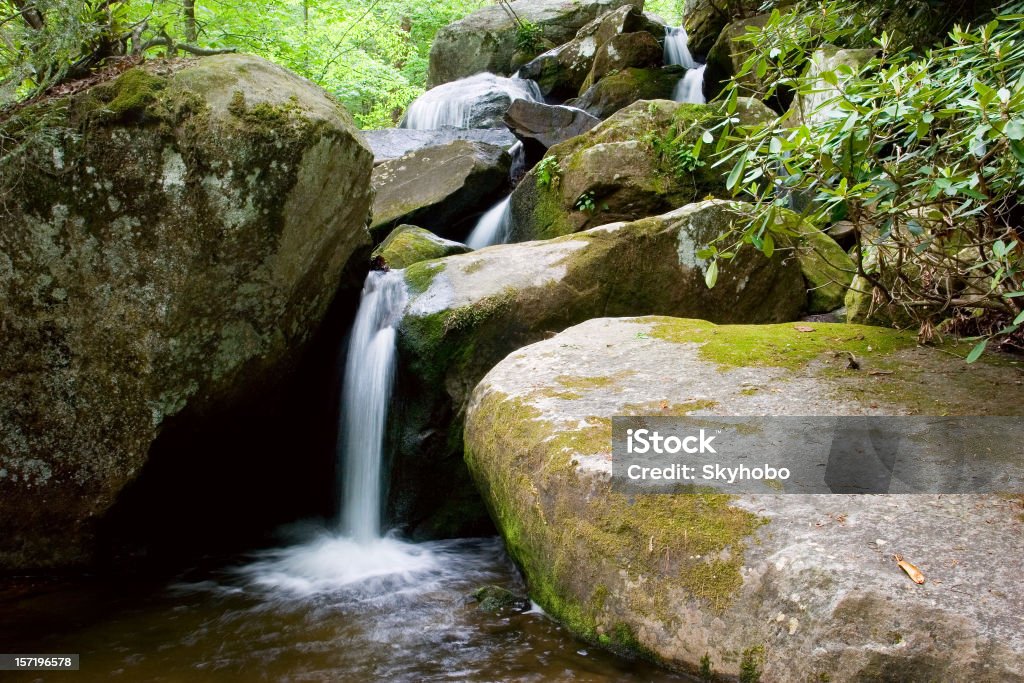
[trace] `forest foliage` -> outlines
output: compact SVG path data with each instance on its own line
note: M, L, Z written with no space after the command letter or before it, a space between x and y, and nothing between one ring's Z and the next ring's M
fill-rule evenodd
M483 5L487 0L255 0L244 3L216 0L0 0L0 105L29 97L68 77L83 74L104 60L145 52L149 57L168 52L170 44L196 48L200 51L234 49L263 56L319 84L345 104L363 128L393 126L406 105L424 90L430 45L437 30Z

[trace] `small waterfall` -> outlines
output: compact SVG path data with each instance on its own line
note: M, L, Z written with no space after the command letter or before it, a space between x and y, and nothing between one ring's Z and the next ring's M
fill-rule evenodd
M691 54L688 47L688 35L684 28L680 27L666 27L666 31L664 45L664 60L667 65L680 65L688 69L696 69L699 65Z
M495 106L495 93L506 95L509 101L520 99L543 102L543 96L537 84L533 80L501 77L488 73L482 73L435 87L416 99L409 107L401 124L401 128L428 130L446 127L471 128L475 118L483 114L493 114L499 123L504 110Z
M688 42L688 35L683 27L666 27L666 31L664 47L664 59L666 64L684 66L688 71L678 83L674 91L673 99L677 102L700 104L706 103L703 91L704 74L706 66L698 63L689 51Z
M497 244L501 244L507 241L511 220L510 195L486 212L478 221L465 243L474 250Z
M527 171L525 150L522 141L517 141L507 150L511 157L510 178L515 185Z
M358 542L367 542L380 537L381 530L383 444L394 373L396 325L406 302L405 284L401 272L369 272L365 282L348 350L341 406L341 430L339 442L345 477L343 484L342 532Z
M699 104L705 104L706 100L703 92L704 76L706 65L702 65L696 68L689 69L676 86L673 98L676 102Z

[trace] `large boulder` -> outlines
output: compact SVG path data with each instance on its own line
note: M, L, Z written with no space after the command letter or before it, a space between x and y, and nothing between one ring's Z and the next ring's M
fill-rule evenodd
M595 56L591 72L581 87L580 94L585 93L590 87L610 74L628 68L648 68L660 66L663 58L663 47L651 33L639 31L614 35L600 46Z
M38 137L13 160L22 171L0 179L5 215L0 238L0 456L0 568L42 568L85 563L95 559L97 527L124 488L141 472L155 441L172 417L181 425L255 394L291 367L299 350L319 325L354 252L364 257L370 241L365 225L370 206L372 156L348 113L319 88L271 63L252 56L226 55L136 67L108 82L22 110L22 117L60 117L52 135ZM20 135L10 121L5 133Z
M661 213L707 197L727 195L724 174L701 160L696 164L682 165L674 153L688 151L707 128L719 122L724 114L720 105L692 105L660 100L633 104L585 134L551 148L544 159L527 174L512 194L510 241L545 239L619 220L632 220ZM738 115L745 121L767 120L772 114L766 107L752 100L739 100Z
M1020 601L1013 591L1024 557L1020 502L993 495L730 495L725 493L629 494L611 486L611 417L618 415L1023 415L1024 397L1016 375L997 362L969 366L941 350L916 347L914 336L877 328L841 325L715 326L702 321L667 318L595 319L509 355L486 375L473 392L465 427L465 459L512 557L524 574L532 600L582 638L610 649L654 659L672 668L734 680L794 683L806 681L1021 681L1024 640ZM922 569L927 583L915 586L891 557L898 552ZM848 369L848 353L860 359L861 371Z
M364 138L374 153L374 165L426 148L442 146L458 140L467 140L501 147L508 152L518 141L517 137L504 128L477 128L463 129L450 127L431 130L422 130L403 128L368 130L362 131Z
M520 100L513 102L505 116L505 123L517 136L529 140L535 140L546 148L585 133L599 124L600 120L579 109L571 107L544 104Z
M444 239L422 228L410 225L399 225L388 236L371 254L371 261L377 268L404 269L418 262L446 257L471 251L465 244Z
M709 100L718 96L727 83L740 71L750 47L737 40L751 31L762 28L771 16L766 14L737 20L730 23L723 29L707 54L704 91ZM740 78L741 94L754 95L763 88L763 83L752 70Z
M462 463L460 433L465 403L478 380L509 352L566 327L597 316L657 313L704 317L722 322L771 322L797 319L806 304L806 287L796 261L778 252L770 260L752 249L743 250L722 274L713 290L705 286L706 263L696 253L747 210L744 205L721 202L705 202L632 223L616 223L554 240L495 246L468 254L415 264L403 273L411 295L399 329L399 395L392 419L396 452L392 467L393 515L410 523L416 535L428 536L468 532L482 528L472 523L484 514Z
M596 57L603 47L617 35L626 33L645 32L652 36L664 34L664 27L632 5L624 5L582 27L574 39L542 54L519 69L520 77L529 78L537 82L543 95L559 99L574 97L585 89L584 84L588 79L592 80L591 73Z
M721 3L717 0L685 0L683 11L683 27L688 34L689 50L698 57L706 57L722 31L731 20L742 18L746 15L756 11L763 2L759 0L731 0L726 3ZM774 4L779 5L786 4L785 0Z
M557 46L571 40L582 27L596 18L623 5L634 5L642 10L643 0L517 0L509 4L512 11L498 4L483 7L461 20L442 28L437 34L431 47L428 71L428 88L483 72L510 75L513 71L513 59L517 52L518 25L516 18L539 28L544 39Z
M565 102L600 118L606 118L618 111L640 100L671 99L679 80L685 75L686 69L680 66L673 65L659 68L627 68L609 75L592 85L577 98Z
M537 85L531 80L519 78L507 78L488 73L482 73L444 84L426 92L409 105L401 124L402 129L432 130L445 127L468 128L501 128L503 116L513 101L520 99L539 101L543 99Z
M456 238L464 236L473 212L485 209L507 190L512 157L501 147L463 140L457 140L447 145L423 149L380 164L373 169L373 186L376 191L370 230L376 240L381 241L394 226L404 223L419 225L437 234Z

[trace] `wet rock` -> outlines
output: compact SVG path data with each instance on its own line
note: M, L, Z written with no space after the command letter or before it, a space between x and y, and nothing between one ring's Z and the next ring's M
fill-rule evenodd
M598 124L600 120L579 109L562 106L548 105L520 100L512 104L505 116L505 124L520 137L535 140L547 148L588 131Z
M429 130L446 127L467 128L501 128L503 116L512 102L518 99L540 101L542 97L535 83L527 79L499 77L486 72L438 86L426 92L409 105L400 127L412 129Z
M458 140L447 145L423 149L380 164L373 171L373 186L376 192L370 229L376 240L382 240L393 227L404 222L419 225L441 236L459 237L468 230L466 223L472 220L473 212L486 209L507 189L511 160L509 154L500 147L470 141Z
M465 129L450 127L431 130L416 130L404 128L397 128L361 131L373 152L375 165L426 148L443 146L458 140L467 140L501 147L507 151L519 141L510 131L503 128Z
M680 66L673 65L659 68L627 68L604 78L591 86L577 98L565 103L584 110L599 118L606 118L618 111L640 100L671 99L677 83L685 75L686 69Z
M439 237L424 229L410 225L400 225L394 229L380 245L371 253L371 261L381 267L389 269L402 269L419 262L468 252L472 250L464 244Z
M529 599L515 594L507 589L493 585L487 585L476 589L473 593L473 599L479 603L479 609L489 612L496 612L508 609L524 611L530 608Z

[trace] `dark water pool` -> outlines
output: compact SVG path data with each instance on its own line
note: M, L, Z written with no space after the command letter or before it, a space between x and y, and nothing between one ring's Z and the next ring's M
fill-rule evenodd
M0 680L149 681L677 681L685 680L643 663L622 660L578 641L538 610L485 612L469 596L478 586L492 583L522 594L524 587L498 539L453 540L413 545L389 538L362 545L323 532L304 542L256 554L218 568L187 571L171 582L78 580L72 581L10 580L0 585L0 652L81 653L80 672L0 674Z

